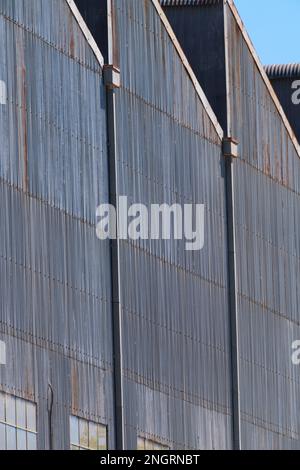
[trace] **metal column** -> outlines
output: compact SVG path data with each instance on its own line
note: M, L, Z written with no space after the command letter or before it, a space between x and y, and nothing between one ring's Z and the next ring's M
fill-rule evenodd
M225 160L225 176L226 198L227 230L228 262L229 304L231 344L231 359L232 381L232 399L233 421L233 446L234 450L241 450L240 422L240 388L239 365L239 336L238 315L237 302L236 279L236 265L235 230L235 197L234 174L234 161L238 155L238 143L233 139L229 138L225 138L223 142L223 153Z
M114 21L113 0L107 0L108 38L108 58L110 65L104 66L104 77L107 93L107 118L109 173L109 184L110 204L117 208L118 180L117 157L116 118L116 95L117 91L120 86L120 71L118 67L119 63L118 58L116 53L117 47ZM114 369L115 430L116 450L124 450L124 423L123 384L123 360L122 337L122 314L120 292L119 240L117 235L117 240L111 240L111 261L112 283L112 304L113 326L113 345Z

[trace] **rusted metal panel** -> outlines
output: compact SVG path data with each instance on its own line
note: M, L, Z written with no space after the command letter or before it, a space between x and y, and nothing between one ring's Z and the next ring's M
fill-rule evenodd
M287 97L284 101L278 91L278 98L271 85L232 1L216 2L214 7L206 6L204 2L186 2L161 1L175 30L180 36L182 45L195 69L202 64L198 48L192 45L193 39L189 36L197 35L197 44L202 42L208 50L219 36L219 51L225 49L224 55L226 75L223 87L226 91L227 101L225 133L239 141L239 157L233 162L233 175L235 187L235 215L234 226L236 242L236 271L238 303L238 319L241 414L242 418L241 435L242 448L267 448L272 449L299 448L299 422L296 410L299 387L297 371L291 360L292 342L299 337L298 285L299 269L298 217L299 193L299 145L291 126L296 120L295 115L289 120ZM198 75L205 92L212 95L211 102L217 98L217 91L210 88L209 79L218 70L216 61L211 70L204 66ZM267 69L273 80L281 80L282 73L294 75L299 69L295 66ZM220 13L224 11L224 24L220 23L218 31L214 30L215 15L206 15L215 8ZM207 24L198 29L198 18L207 18ZM212 36L208 42L208 31Z
M300 447L300 421L296 410L299 385L297 370L291 359L293 340L299 338L299 294L297 289L299 273L299 181L300 173L299 146L277 98L255 53L236 10L230 3L225 6L227 30L226 41L228 64L228 72L230 127L232 135L239 141L239 157L235 162L236 194L236 215L235 226L237 246L237 279L240 345L240 383L242 430L242 448L284 449Z
M72 1L41 0L0 0L0 39L5 53L0 56L0 136L2 148L0 163L0 339L6 346L6 363L0 368L0 389L38 403L38 447L68 448L69 444L69 413L108 425L110 448L115 446L111 257L109 243L97 241L95 230L95 207L109 199L106 106L101 54ZM186 252L184 241L119 241L122 366L124 397L125 447L135 449L139 434L173 448L232 449L233 402L226 215L226 208L222 139L224 133L197 79L196 66L203 59L198 50L193 71L157 0L114 0L107 20L112 39L107 54L121 71L121 87L116 93L116 195L127 195L130 203L205 203L206 237L202 252ZM299 193L299 145L232 3L201 0L193 3L204 20L206 8L217 8L219 30L206 21L205 39L217 37L220 55L201 65L212 101L216 98L208 79L219 62L222 66L222 95L227 107L223 112L224 131L239 141L239 154L232 164L235 189L236 287L238 320L238 358L240 374L241 442L243 448L300 448L300 424L297 408L299 385L297 369L291 362L291 343L299 337ZM49 390L53 390L52 435L49 426ZM196 48L190 48L192 62Z
M285 129L290 140L295 148L298 155L300 155L300 146L292 129L291 125L286 116L278 98L270 82L257 54L249 36L242 21L234 4L233 0L223 0L227 11L230 10L235 19L235 30L240 32L245 46L246 46L252 57L252 65L258 73L258 78L265 89L266 95L271 102L274 109L280 118L279 120ZM237 80L239 80L240 69L236 68ZM249 70L248 81L252 80L251 70ZM227 133L232 134L231 129L229 129ZM237 43L236 48L241 47ZM235 34L231 29L231 33L228 34ZM227 19L225 16L225 23ZM236 64L238 67L239 63Z
M109 243L97 241L95 226L96 220L95 211L98 204L108 200L108 177L106 113L106 100L102 72L103 57L71 1L0 0L0 36L3 49L0 60L0 79L6 84L6 98L0 106L0 132L1 148L0 171L0 213L2 218L0 248L0 339L6 342L7 364L0 369L0 390L15 392L38 403L39 418L38 441L39 448L49 448L49 418L47 410L48 382L53 388L53 444L55 448L69 448L69 413L74 412L109 425L109 446L114 447L113 396L112 372L113 362L111 315L111 280Z
M122 1L114 1L120 52L121 87L116 96L118 157L118 194L128 196L129 202L154 203L193 202L206 204L206 241L204 250L196 253L186 253L183 241L120 241L120 255L121 301L123 320L124 368L125 448L136 448L138 434L142 434L165 443L172 448L231 448L231 412L229 330L226 242L222 145L220 134L211 119L198 92L200 87L193 74L188 73L177 40L173 41L172 33L157 2L134 0Z

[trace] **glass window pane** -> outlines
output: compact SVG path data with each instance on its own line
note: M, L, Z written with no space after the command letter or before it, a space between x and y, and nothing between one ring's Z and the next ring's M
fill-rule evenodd
M107 450L107 427L103 425L90 421L73 416L70 416L70 446L71 450Z
M26 450L27 447L26 442L26 431L25 431L18 429L17 430L17 449L20 450Z
M36 431L36 405L32 403L28 402L27 401L26 408L27 423L26 427L27 429L32 431Z
M16 408L17 422L17 426L25 429L26 425L26 404L25 400L22 400L17 398L16 401Z
M16 409L15 399L14 397L10 395L6 395L6 422L10 424L15 425L16 423Z
M137 444L137 450L145 450L145 440L142 438L138 437Z
M98 443L97 442L97 428L98 426L94 423L90 422L89 425L89 445L88 447L92 450L97 450Z
M71 416L70 417L70 443L72 444L79 445L79 421L77 417Z
M6 445L5 428L5 424L1 423L0 424L0 450L4 450L6 449Z
M0 392L0 420L3 421L5 420L5 394Z
M106 450L107 448L107 430L106 426L100 425L98 425L98 450Z
M80 445L84 447L88 447L88 423L86 420L82 419L80 419L79 422L80 444Z
M16 430L15 428L10 426L6 426L6 440L7 450L16 450Z
M37 438L36 434L31 433L27 432L27 449L30 450L36 450L37 448Z

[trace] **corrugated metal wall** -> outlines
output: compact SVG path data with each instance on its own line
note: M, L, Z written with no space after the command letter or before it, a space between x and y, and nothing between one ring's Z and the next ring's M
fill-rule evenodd
M73 413L108 425L110 449L115 447L111 291L111 264L109 243L97 241L95 229L95 207L109 198L109 180L106 129L106 100L100 65L65 0L0 0L0 38L3 50L0 60L1 99L0 110L1 157L0 162L0 295L0 339L7 344L7 365L0 368L0 389L38 403L38 448L48 448L47 383L52 385L54 393L53 435L55 448L69 448L69 413ZM121 89L116 93L117 195L128 195L129 203L205 203L205 246L201 252L186 252L185 241L120 241L120 295L122 314L125 448L136 448L138 435L147 437L173 448L204 449L232 448L232 402L224 166L220 129L212 122L212 115L184 61L156 0L113 0L113 27L114 55L120 59ZM240 142L240 158L234 162L239 330L243 448L300 448L298 410L299 383L298 370L291 362L292 341L299 338L299 288L300 275L299 214L299 150L276 100L230 5L225 5L228 108L228 132Z
M125 448L136 448L137 435L144 435L175 448L231 448L231 407L228 296L223 163L221 152L221 140L209 118L157 11L157 2L134 0L115 0L115 34L118 38L121 74L121 88L117 95L118 189L120 195L128 195L129 202L154 203L206 203L205 246L201 252L187 253L182 242L122 242L120 252L121 280L121 299L123 319L125 418L126 435Z
M299 369L291 363L292 342L300 337L299 317L300 246L299 242L300 166L299 155L288 126L284 122L284 118L272 95L263 71L254 59L254 52L245 39L230 6L225 5L228 40L228 81L230 101L230 132L238 140L240 147L240 157L234 164L236 191L236 218L238 305L239 316L242 430L242 448L258 448L279 449L300 447L300 421L297 409L300 389Z
M114 446L110 261L109 243L97 241L95 229L95 208L100 202L108 200L108 184L105 93L102 77L102 70L66 2L59 0L0 0L0 40L2 48L0 59L0 79L6 83L7 101L0 106L0 134L1 148L0 171L0 299L0 339L7 343L7 365L0 368L0 386L2 390L29 398L38 403L38 444L40 448L48 447L47 388L50 381L54 390L53 435L55 448L69 448L68 415L72 412L109 425L109 445Z

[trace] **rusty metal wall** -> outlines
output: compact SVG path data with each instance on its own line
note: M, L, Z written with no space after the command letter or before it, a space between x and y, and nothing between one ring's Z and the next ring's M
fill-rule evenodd
M6 101L0 105L0 134L1 148L0 171L0 337L7 345L7 365L0 368L0 389L29 398L38 404L38 447L46 449L49 445L49 422L47 412L47 388L50 381L54 394L53 423L53 443L55 448L69 448L68 416L71 412L108 425L110 447L114 446L110 254L109 243L97 241L95 229L95 209L99 203L108 200L108 176L105 92L102 77L102 68L78 24L67 2L60 0L0 0L0 38L2 50L0 58L0 78L6 85Z
M242 448L280 449L300 447L300 419L297 411L300 388L299 369L292 362L292 342L300 337L299 291L300 257L299 235L300 173L299 147L274 93L250 43L234 7L225 4L228 67L229 119L229 133L238 140L240 157L234 164L236 191L236 219L235 224L237 247L237 268L240 353L242 432Z
M109 447L114 448L112 311L111 306L111 265L109 244L95 239L95 207L109 198L106 126L106 103L101 66L68 5L63 0L0 0L0 38L3 49L0 59L0 129L1 151L0 168L0 338L7 346L7 366L0 366L0 389L34 401L38 406L38 448L49 448L48 383L54 390L53 443L55 448L69 448L68 414L73 413L108 425ZM148 437L172 448L205 449L232 448L232 404L224 163L221 146L222 134L183 56L156 0L113 0L114 56L121 68L121 88L116 94L117 183L118 195L128 195L129 203L205 203L205 246L201 252L186 252L185 241L120 242L120 295L122 312L125 448L135 449L138 436ZM296 410L299 391L298 369L291 362L292 342L300 337L299 298L300 265L299 224L300 167L297 143L232 5L211 1L225 13L228 133L239 140L240 156L234 163L237 263L242 429L242 448L300 448L300 420Z
M148 206L152 203L205 203L205 248L195 253L185 251L184 241L121 242L120 257L121 298L123 321L125 429L125 448L136 448L138 435L145 436L173 448L203 449L230 448L232 444L230 356L224 186L221 137L210 119L162 19L158 2L135 0L115 0L114 7L115 28L113 32L118 44L116 52L120 56L121 88L117 93L118 195L128 195L129 203L140 202Z

